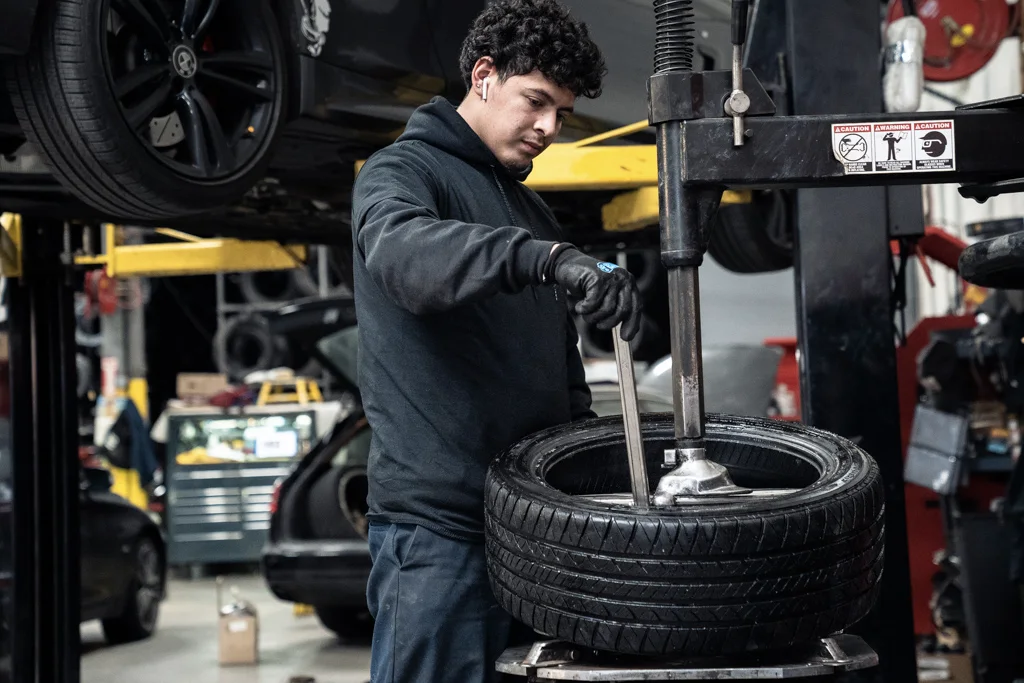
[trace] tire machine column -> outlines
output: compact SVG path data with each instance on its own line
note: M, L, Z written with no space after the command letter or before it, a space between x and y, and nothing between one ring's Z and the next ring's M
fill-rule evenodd
M912 680L916 675L899 429L892 312L890 307L888 239L885 188L814 190L800 198L801 230L797 271L797 285L804 421L854 439L878 460L885 480L888 536L882 598L865 623L864 637L880 655L880 667L874 671L886 681ZM720 139L721 154L757 143L746 126L745 114L764 114L764 91L755 77L751 94L744 91L743 46L747 35L748 0L733 0L733 60L730 89L715 88L715 72L693 73L693 0L654 0L657 29L654 74L648 84L651 123L657 127L662 261L668 270L677 465L705 460L703 385L698 271L709 243L708 226L727 182L716 185L713 176L698 185L688 183L689 163L705 161L687 156L688 121L731 117L730 134ZM788 9L790 52L796 64L797 114L879 110L881 98L880 78L865 60L857 61L846 52L826 59L832 27L849 37L852 23L859 48L873 41L875 55L880 47L873 7L858 0L789 0ZM841 103L820 93L840 87L811 89L811 83L852 71L870 71L871 77L857 78ZM845 71L827 60L846 59ZM850 364L850 344L861 349ZM799 141L794 139L793 154L803 153ZM661 492L671 473L658 485Z

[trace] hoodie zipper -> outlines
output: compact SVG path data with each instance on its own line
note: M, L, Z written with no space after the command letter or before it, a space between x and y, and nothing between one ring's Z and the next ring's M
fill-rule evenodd
M516 221L509 199L497 173L493 165L490 168L494 179L504 202L511 224L515 227L521 227ZM536 240L540 240L532 225L528 225L527 228ZM558 302L558 287L556 283L552 288L554 292L554 298ZM530 285L533 292L534 299L538 300L536 286Z

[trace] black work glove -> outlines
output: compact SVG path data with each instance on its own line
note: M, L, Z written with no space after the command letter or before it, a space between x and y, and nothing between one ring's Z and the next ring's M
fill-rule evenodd
M581 252L571 245L559 244L550 255L545 272L547 280L553 280L566 289L570 297L581 300L575 306L576 311L587 322L603 330L610 330L622 322L621 338L626 341L631 341L639 331L643 306L641 297L633 276L625 269L611 263L601 262Z

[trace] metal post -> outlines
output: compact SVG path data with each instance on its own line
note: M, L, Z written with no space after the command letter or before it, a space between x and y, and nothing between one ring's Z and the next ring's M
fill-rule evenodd
M79 642L80 583L79 490L75 380L73 291L62 258L63 224L23 221L23 277L9 285L9 319L11 363L13 475L13 569L12 613L6 618L12 632L12 679L29 683L77 683L80 677Z
M676 268L669 271L668 276L670 299L670 325L675 334L672 345L673 371L673 401L675 413L675 434L679 447L703 440L705 416L703 389L702 349L700 315L699 276L697 268Z
M916 681L916 667L901 456L893 319L890 295L890 265L887 199L885 188L805 189L798 192L796 281L801 361L801 399L805 422L854 440L879 463L886 490L886 554L881 597L873 613L855 628L879 654L880 665L876 673L884 681ZM882 101L881 74L876 67L881 47L877 4L854 0L789 0L787 17L794 113L798 115L881 112ZM839 54L833 47L840 34L845 47Z

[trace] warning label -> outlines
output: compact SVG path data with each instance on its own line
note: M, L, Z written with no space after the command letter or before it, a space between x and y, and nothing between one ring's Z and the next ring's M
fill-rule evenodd
M955 169L955 155L953 129L952 121L937 121L939 122L914 123L915 147L917 151L915 170L926 171L950 171Z
M937 121L917 121L884 123L832 124L833 152L836 159L842 163L846 174L874 174L947 171L955 170L955 149L954 128L952 120Z
M889 172L910 171L914 169L913 141L912 124L906 123L895 123L893 124L877 124L873 125L874 145L876 152L874 167L875 172Z

